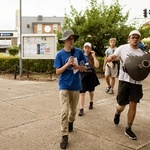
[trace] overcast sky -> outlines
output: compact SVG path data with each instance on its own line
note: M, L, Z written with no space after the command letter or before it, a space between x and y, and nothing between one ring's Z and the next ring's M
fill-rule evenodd
M89 2L88 4L87 0L0 0L0 30L14 30L15 28L15 14L17 9L20 9L20 1L22 1L22 6L21 4L22 12L22 16L36 16L40 15L47 16L64 16L65 10L67 11L65 12L70 12L70 4L71 4L79 11L84 10L86 6L88 6ZM138 18L143 18L143 9L147 8L149 11L150 7L150 0L119 0L119 3L123 6L125 6L123 10L123 13L128 12L126 11L130 10L130 14L129 21L130 23L135 17ZM105 4L110 5L112 1L113 0L105 0ZM102 0L97 0L98 2L102 2ZM150 18L150 14L148 17ZM143 19L142 19L140 20L145 20Z

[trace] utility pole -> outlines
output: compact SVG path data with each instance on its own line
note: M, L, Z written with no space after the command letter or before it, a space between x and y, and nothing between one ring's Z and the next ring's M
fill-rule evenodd
M20 31L19 35L20 41L20 46L19 44L20 51L19 64L19 69L20 77L22 77L22 58L21 60L22 54L22 39L21 41L22 33L22 0L20 0Z

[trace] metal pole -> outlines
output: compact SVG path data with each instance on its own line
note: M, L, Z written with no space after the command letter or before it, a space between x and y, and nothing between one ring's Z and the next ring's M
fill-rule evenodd
M19 34L20 42L20 53L19 66L20 77L22 77L22 58L21 60L22 54L22 39L21 41L22 33L22 0L20 0L20 36Z

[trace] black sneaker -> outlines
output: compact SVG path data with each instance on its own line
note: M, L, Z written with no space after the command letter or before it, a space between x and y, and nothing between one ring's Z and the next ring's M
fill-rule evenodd
M68 142L68 135L64 135L63 137L62 135L62 139L60 143L60 148L62 149L66 149Z
M84 114L84 110L82 109L80 109L78 116L83 116Z
M120 120L120 114L115 114L114 118L114 122L117 126L119 124Z
M126 128L125 132L125 136L126 134L130 139L135 140L137 140L137 136L132 132L131 128Z
M71 132L73 131L73 122L68 122L68 131Z
M93 102L90 102L89 105L89 109L93 109Z

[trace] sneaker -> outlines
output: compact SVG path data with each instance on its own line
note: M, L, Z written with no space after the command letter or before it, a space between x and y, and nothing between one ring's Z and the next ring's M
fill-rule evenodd
M113 89L110 89L108 93L110 94L114 94L114 93Z
M64 135L63 137L62 135L62 139L60 143L60 148L62 149L66 149L68 142L68 135Z
M84 114L84 110L82 109L80 109L78 116L83 116Z
M73 122L68 122L68 131L71 132L73 131Z
M120 114L115 114L114 121L115 124L118 125L120 121Z
M89 105L89 109L93 109L93 102L90 102Z
M105 91L107 93L108 93L111 87L107 87Z
M125 136L126 134L130 139L135 140L137 140L137 136L132 132L131 128L126 128L125 132Z

